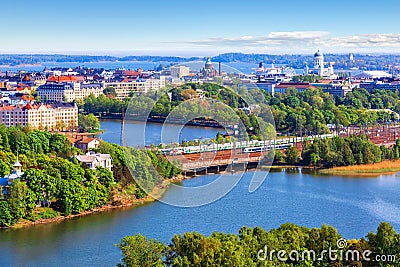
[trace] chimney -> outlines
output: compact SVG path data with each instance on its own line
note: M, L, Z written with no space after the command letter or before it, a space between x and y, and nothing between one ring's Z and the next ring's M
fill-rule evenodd
M223 75L222 74L221 69L221 62L219 62L219 76Z

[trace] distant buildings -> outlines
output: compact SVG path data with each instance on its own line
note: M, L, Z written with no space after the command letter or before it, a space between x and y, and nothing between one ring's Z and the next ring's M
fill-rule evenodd
M170 69L170 73L172 78L177 78L179 79L186 76L189 76L190 72L190 68L186 66L172 66Z
M152 90L159 90L165 87L165 76L160 76L157 80L156 78L142 79L140 78L131 80L126 78L121 81L108 81L103 83L104 88L110 87L114 88L118 99L122 99L126 98L130 96L134 93L146 93Z
M370 94L374 89L381 90L389 90L393 92L400 91L400 82L398 81L394 81L396 82L389 82L385 83L381 82L368 82L360 83L359 87L362 88L366 89Z
M275 67L274 64L271 64L271 67L265 67L263 63L261 61L258 68L255 73L258 83L276 83L286 81L290 81L291 78L295 75L295 71L292 68L288 67Z
M346 80L321 80L316 83L311 84L318 88L321 88L323 91L335 96L345 97L347 93L352 91L357 85L351 83L350 81Z
M84 155L78 155L74 157L74 158L80 162L85 164L91 169L96 169L97 166L109 169L111 172L112 168L112 159L110 155L108 154L102 154L93 152L89 152Z
M351 78L363 80L370 80L386 78L391 78L392 76L392 75L384 71L362 71L362 72L355 75Z
M43 104L29 104L25 105L6 105L0 106L0 123L4 124L8 127L20 125L24 126L28 125L36 129L45 128L47 127L50 131L55 129L60 130L73 129L78 126L78 108L75 103L65 103Z
M290 88L294 88L299 92L305 91L308 88L315 89L317 88L310 83L306 82L283 82L276 85L275 85L273 93L286 93L287 89Z
M308 74L314 74L327 78L336 78L335 75L333 66L333 62L329 63L329 67L326 68L325 65L328 64L328 63L324 62L324 55L318 50L314 55L314 68L308 68L308 66L306 66L305 72L306 76Z
M99 83L95 83L87 84L78 82L76 78L72 76L67 76L63 79L62 77L50 78L47 83L38 87L37 91L38 95L42 101L50 101L67 102L71 102L79 99L83 99L92 94L96 97L103 93L103 86Z
M203 67L200 71L200 73L201 75L206 78L211 78L220 75L221 69L220 65L219 67L219 71L214 68L210 57L208 57L205 63L204 69Z

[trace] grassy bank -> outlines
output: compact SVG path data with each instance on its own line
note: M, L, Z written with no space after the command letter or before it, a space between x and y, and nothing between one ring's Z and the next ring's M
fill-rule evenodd
M400 172L400 160L385 160L379 163L348 166L338 167L327 169L318 170L322 174L337 175L361 176L375 176L392 174Z

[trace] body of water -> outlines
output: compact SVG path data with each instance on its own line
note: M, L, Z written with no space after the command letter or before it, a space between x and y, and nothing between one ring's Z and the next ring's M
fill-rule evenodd
M149 123L137 121L126 121L125 124L124 136L125 140L125 144L136 147L137 146L149 145L153 144L157 145L161 143L173 143L178 141L181 142L185 140L204 139L215 138L218 132L225 133L223 128L200 127L192 126L188 126L182 127L178 125L172 124ZM99 136L104 140L111 143L121 144L121 134L122 130L121 125L121 120L101 120L101 129L106 131Z
M370 231L375 231L381 221L389 222L400 231L400 179L397 175L383 176L376 178L354 178L335 176L324 176L304 173L297 169L270 172L263 185L254 193L249 193L248 188L253 172L245 173L239 183L226 196L215 202L204 206L193 208L182 208L170 206L159 202L150 203L139 207L114 210L51 224L34 226L29 228L0 230L0 266L114 266L120 261L121 253L115 245L125 236L140 233L152 238L156 238L168 243L174 234L182 234L189 231L195 231L208 235L215 231L235 233L243 226L260 226L267 230L278 227L284 223L289 222L309 227L319 227L323 224L329 224L337 228L345 238L359 238L364 236ZM121 130L119 121L102 121L102 128L108 131L101 136L105 141L119 143ZM181 135L185 138L196 138L214 136L218 129L191 127L184 127ZM186 190L179 187L173 187L163 197L167 200L181 203L190 200ZM219 175L207 175L184 181L183 186L191 187L205 185L217 179ZM150 124L148 143L156 143L163 128L161 124ZM141 122L130 122L125 126L132 135L144 127ZM179 132L181 128L174 125L167 126L175 128L175 132ZM132 138L128 143L135 145L136 139Z
M125 236L139 233L168 243L174 234L181 234L188 231L195 231L208 235L214 231L237 233L242 226L260 226L266 229L275 228L284 223L290 222L309 227L319 227L323 224L334 225L345 238L359 238L376 229L380 221L387 221L393 224L396 229L400 230L400 200L398 196L400 189L400 179L395 175L369 179L330 177L306 174L294 169L280 172L269 173L268 177L260 189L253 193L247 192L251 177L251 172L246 173L234 189L223 198L211 204L195 208L182 208L169 206L160 202L151 203L140 207L110 211L48 225L41 225L23 229L7 230L0 231L0 266L114 266L120 261L121 253L114 245ZM208 175L184 181L183 186L197 186L209 183L216 179L218 175ZM177 198L183 202L187 197L180 187L166 191L165 198Z

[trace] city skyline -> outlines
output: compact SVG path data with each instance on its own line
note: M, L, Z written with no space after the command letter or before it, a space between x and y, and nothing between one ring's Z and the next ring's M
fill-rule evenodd
M5 37L0 48L0 53L53 53L103 55L161 55L200 56L230 52L277 54L309 54L319 50L329 53L400 53L400 34L395 26L400 20L396 13L397 1L387 0L376 3L368 3L357 0L350 3L340 0L334 4L317 1L298 2L289 0L285 2L267 1L262 2L252 1L221 1L217 3L207 0L200 2L168 1L154 1L150 3L119 0L113 2L99 1L95 4L73 0L56 5L48 0L31 2L17 1L1 3L3 12L0 19Z

